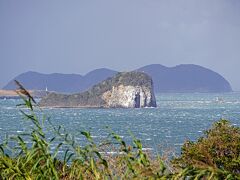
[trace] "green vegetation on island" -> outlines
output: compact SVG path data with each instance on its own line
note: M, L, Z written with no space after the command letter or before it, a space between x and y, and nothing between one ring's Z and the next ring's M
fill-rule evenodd
M18 93L22 98L24 102L22 106L29 109L20 109L25 118L33 123L29 128L30 132L25 132L24 134L6 138L0 145L0 179L83 179L179 179L240 179L240 128L232 126L227 120L221 120L215 123L212 128L205 132L205 136L201 137L195 142L188 141L183 145L181 155L172 159L169 164L160 156L152 156L143 150L141 141L133 136L133 145L127 144L122 138L113 132L110 132L107 140L100 143L95 143L89 132L81 132L82 135L86 137L86 141L85 145L78 145L73 136L65 132L63 128L52 125L49 119L44 116L42 118L35 113L36 103L29 93L20 85ZM46 132L51 130L55 137L47 137ZM115 150L116 154L107 154L110 148ZM63 156L59 156L61 147L64 149ZM50 127L45 126L50 123ZM53 146L57 141L57 146ZM24 139L28 138L29 142Z

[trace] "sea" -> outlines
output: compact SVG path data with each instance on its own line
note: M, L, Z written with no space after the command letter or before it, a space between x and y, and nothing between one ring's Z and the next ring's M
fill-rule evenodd
M154 153L158 153L164 150L170 150L178 155L181 151L181 147L186 140L196 141L199 137L204 136L204 132L211 127L213 123L221 119L227 119L235 126L240 126L240 92L234 92L230 93L168 93L156 94L158 108L124 109L119 108L113 109L91 108L62 108L56 109L52 108L35 110L39 117L45 116L49 118L52 124L57 127L62 125L67 132L73 135L78 144L83 144L87 141L81 133L83 131L90 131L94 141L98 143L108 138L109 133L114 132L124 139L126 142L131 143L133 136L141 140L143 144L143 148ZM15 105L22 104L22 99L0 99L0 145L7 136L19 135L30 130L32 126L31 122L25 119L20 110L28 111L26 109L22 109ZM48 135L53 136L46 128Z

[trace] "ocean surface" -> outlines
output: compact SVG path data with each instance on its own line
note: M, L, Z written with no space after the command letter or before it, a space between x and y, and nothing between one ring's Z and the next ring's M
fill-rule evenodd
M98 142L107 137L109 131L108 127L125 139L129 143L131 139L130 131L136 137L141 139L145 148L156 153L164 149L170 149L178 154L181 147L186 140L195 140L199 137L204 135L204 131L211 127L212 123L222 118L230 120L233 125L240 126L240 92L234 92L232 93L215 94L201 93L180 93L158 94L156 95L158 107L156 108L130 109L70 109L43 109L43 113L50 118L51 122L56 126L61 125L65 127L66 131L74 135L79 144L84 143L85 139L79 132L86 130L90 131L95 141ZM17 135L29 130L31 125L29 121L25 120L16 105L22 102L20 99L0 99L0 144L6 135Z

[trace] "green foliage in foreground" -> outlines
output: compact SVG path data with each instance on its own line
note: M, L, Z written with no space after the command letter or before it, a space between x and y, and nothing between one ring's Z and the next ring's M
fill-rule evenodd
M181 156L174 159L170 165L164 162L161 157L150 158L149 154L143 151L141 141L133 136L133 146L129 145L119 136L113 132L110 132L107 141L97 145L93 140L89 132L80 132L86 139L87 143L83 146L77 145L73 137L65 132L63 128L50 125L50 127L44 127L45 121L49 122L47 118L39 118L34 111L33 105L36 105L34 100L23 87L19 85L20 90L18 92L24 101L23 105L29 109L25 111L20 110L26 119L31 121L32 125L30 131L21 135L7 138L0 146L0 179L240 179L240 128L231 126L227 120L221 120L214 124L212 128L206 132L205 136L201 138L196 142L187 141L183 146ZM51 138L46 136L46 128L52 131L55 136ZM63 147L64 155L62 159L58 159L60 151ZM105 154L110 149L116 151L115 155ZM26 143L26 139L30 139L30 143ZM57 141L57 146L53 146ZM13 146L14 142L17 146Z
M221 120L215 123L214 123L212 128L205 132L205 136L200 138L195 142L188 141L183 145L181 155L180 157L176 158L172 161L173 166L179 171L182 171L184 168L184 174L189 175L196 174L196 177L207 177L210 179L240 179L240 128L232 126L227 120Z

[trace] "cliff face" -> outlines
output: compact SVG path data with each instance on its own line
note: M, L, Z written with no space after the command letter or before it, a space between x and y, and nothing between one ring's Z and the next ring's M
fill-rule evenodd
M94 86L86 92L69 95L60 94L52 93L42 99L39 106L54 107L95 107L114 108L118 107L123 108L131 108L152 107L156 107L156 102L154 93L153 88L153 83L151 77L141 72L127 72L123 73L119 73L113 77L106 80Z
M146 87L136 86L127 86L119 85L121 86L114 87L109 91L105 92L102 96L103 100L106 102L106 106L109 107L121 107L129 108L152 107L156 107L155 97L151 94L153 93L152 90Z

